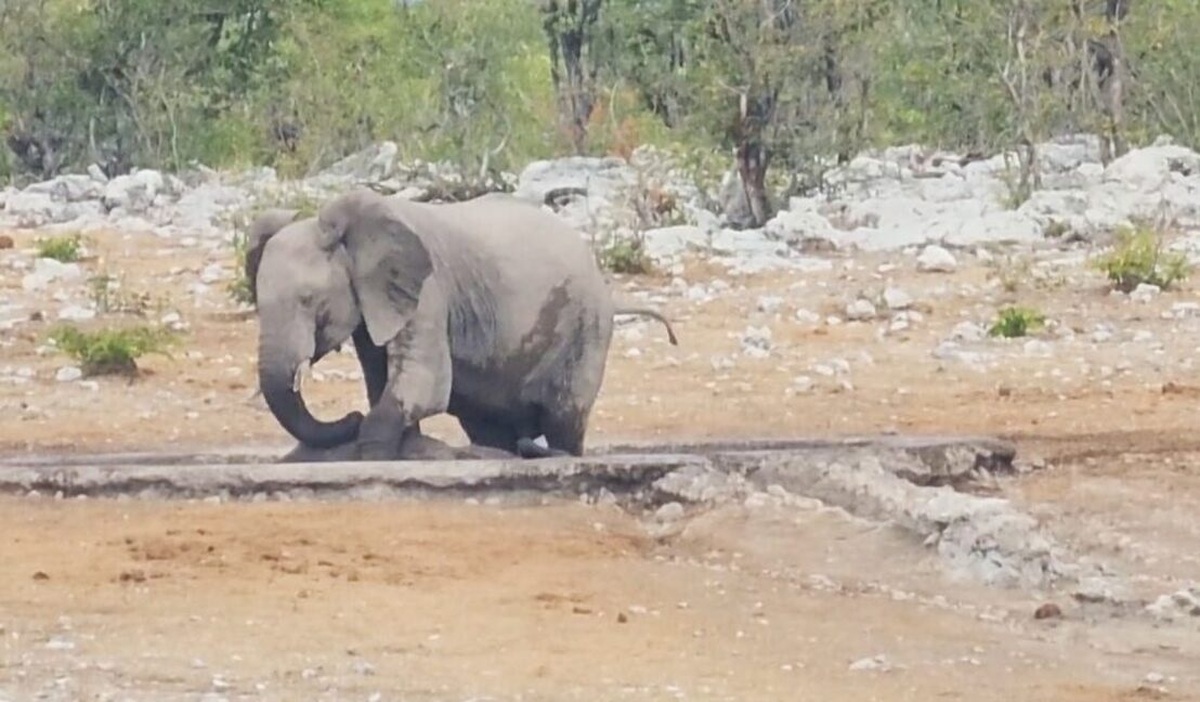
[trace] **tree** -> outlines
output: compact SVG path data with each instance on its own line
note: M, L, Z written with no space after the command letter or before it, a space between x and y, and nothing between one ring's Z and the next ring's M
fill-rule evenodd
M601 65L597 44L600 17L606 0L542 0L540 7L551 60L550 75L554 89L558 97L560 122L566 130L573 148L577 154L584 154L589 122L596 102L597 80Z

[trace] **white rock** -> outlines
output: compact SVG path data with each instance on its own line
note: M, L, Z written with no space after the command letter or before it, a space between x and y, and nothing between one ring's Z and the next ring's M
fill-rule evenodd
M795 320L800 323L806 325L819 325L822 319L820 315L809 310L801 308L795 311L794 316Z
M207 265L201 272L200 277L201 282L211 285L221 280L225 277L225 272L223 268L220 264L215 263Z
M96 318L96 310L78 305L69 305L59 310L57 315L58 319L68 321L86 321Z
M917 270L925 272L953 272L957 267L957 262L954 256L945 248L937 245L928 245L920 253L917 260Z
M175 331L180 331L185 330L190 326L183 320L181 315L177 312L170 312L163 315L160 319L161 324Z
M75 263L64 263L50 258L38 258L35 262L33 271L22 278L22 288L28 292L43 291L49 284L57 281L72 282L82 278L83 272L79 265Z
M1023 346L1024 353L1028 356L1045 357L1053 356L1053 348L1050 343L1043 340L1035 339L1029 339Z
M685 513L683 505L678 502L673 501L664 504L655 511L655 518L659 523L664 523L676 521L683 517Z
M815 385L815 382L812 377L805 375L800 375L792 379L792 389L798 393L807 393L812 391Z
M75 366L65 366L60 368L59 368L55 375L56 381L65 383L79 380L83 377L82 370Z
M89 177L96 182L102 184L108 182L108 178L99 165L93 163L88 166L86 170Z
M1105 170L1104 177L1105 182L1118 182L1126 186L1145 192L1153 191L1163 186L1173 173L1192 175L1200 173L1200 155L1186 147L1171 145L1161 145L1132 150L1111 162Z
M1146 606L1146 610L1152 615L1159 619L1169 621L1184 617L1200 617L1200 588L1191 588L1178 591L1172 594L1161 596L1150 604Z
M1144 303L1151 301L1161 293L1161 289L1159 286L1146 283L1140 283L1129 295L1129 300Z
M1044 225L1033 217L1019 211L1008 210L992 211L962 222L956 231L950 231L941 239L947 243L959 246L964 246L982 243L1028 243L1043 240Z
M741 337L742 353L750 358L765 358L770 355L772 344L772 333L768 327L748 327Z
M956 325L951 332L949 338L958 341L979 341L985 338L986 334L986 330L981 326L975 323L968 321L963 321Z
M871 657L863 658L853 662L849 666L849 670L858 672L865 671L878 671L885 672L892 669L892 666L885 655L881 654Z
M845 315L847 319L858 321L863 321L872 319L876 316L877 312L875 305L868 300L859 298L848 304L845 311Z
M895 311L908 309L913 303L911 296L902 289L888 286L883 293L883 300L888 309Z
M1091 340L1095 343L1103 343L1112 339L1115 335L1115 331L1111 324L1096 324L1090 335Z
M148 169L142 169L129 174L119 176L111 180L105 185L101 201L106 211L110 212L118 208L133 214L144 213L151 207L159 193L164 190L165 180L160 172Z
M815 212L809 211L795 211L785 210L776 214L763 228L768 237L796 246L807 240L827 241L839 246L845 241L845 233L834 228L826 218Z
M776 296L760 296L757 301L757 311L767 314L774 314L781 308L784 303L784 298Z

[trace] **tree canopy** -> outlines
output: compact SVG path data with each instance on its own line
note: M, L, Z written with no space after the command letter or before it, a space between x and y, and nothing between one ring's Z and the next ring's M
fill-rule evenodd
M626 155L641 142L719 155L742 176L753 224L770 216L774 196L812 186L821 166L871 146L914 142L971 153L1013 148L1021 155L1024 190L1037 185L1032 150L1039 139L1082 130L1102 135L1109 157L1164 132L1194 146L1200 138L1200 47L1185 34L1200 16L1200 5L1182 0L1136 3L1131 0L605 0L438 0L9 0L0 6L0 177L44 177L96 163L112 175L136 167L181 168L198 161L217 168L269 164L288 174L309 173L378 140L393 139L407 158L450 160L472 173L484 162L498 169L557 154Z

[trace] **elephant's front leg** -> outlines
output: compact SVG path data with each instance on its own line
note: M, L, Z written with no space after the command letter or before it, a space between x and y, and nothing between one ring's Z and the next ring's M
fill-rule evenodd
M365 382L369 407L376 405L382 397L386 387L388 368L387 348L373 344L364 322L360 323L353 333L352 337L357 358L358 358Z
M417 426L421 419L446 411L449 402L452 367L445 324L438 325L435 320L422 324L419 318L414 320L387 346L388 358L387 384L378 403L371 407L360 427L358 437L359 457L364 460L392 460L400 455L405 432Z

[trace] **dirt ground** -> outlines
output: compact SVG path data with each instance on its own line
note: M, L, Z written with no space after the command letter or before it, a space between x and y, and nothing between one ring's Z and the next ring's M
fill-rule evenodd
M574 504L533 509L459 504L236 504L63 501L43 497L5 499L0 513L0 699L557 700L1101 700L1200 699L1200 630L1194 620L1161 627L1092 613L1069 597L987 589L947 579L912 536L877 525L731 505L664 537L617 508ZM655 301L674 321L681 345L672 348L655 322L621 324L588 441L879 433L986 433L1015 439L1023 460L1044 459L1046 468L1005 482L1004 489L1065 542L1138 575L1148 592L1172 592L1200 578L1200 441L1193 429L1200 386L1190 360L1200 342L1200 320L1179 304L1200 301L1191 286L1138 303L1110 295L1101 277L1072 261L1037 276L1013 263L961 255L958 272L918 273L910 255L831 255L832 269L733 276L713 262L691 261L674 282L668 274L620 282L624 297ZM4 453L204 448L292 443L253 394L257 321L237 312L218 282L195 294L199 273L214 262L230 267L231 253L146 236L105 235L84 268L120 272L129 292L149 292L164 303L149 318L176 310L190 327L172 357L145 357L140 378L57 382L54 374L70 361L44 345L52 321L32 321L0 333L0 448ZM985 325L1008 302L1037 306L1052 322L1041 347L1023 340L963 342L990 360L975 363L932 353L963 320ZM304 389L311 409L328 419L366 403L351 350L319 365ZM831 324L796 318L797 308L835 316L858 294L876 297L888 284L906 289L922 316L902 331L885 319ZM12 231L16 249L0 252L0 294L52 319L63 305L89 297L82 282L31 298L10 263L28 257L33 234ZM773 348L766 358L744 356L741 337L748 327L769 327ZM463 439L452 422L440 417L425 429L454 443ZM1048 598L1065 616L1038 621L1031 613ZM1089 337L1102 322L1116 330L1112 340ZM686 292L708 285L711 299L701 304Z

